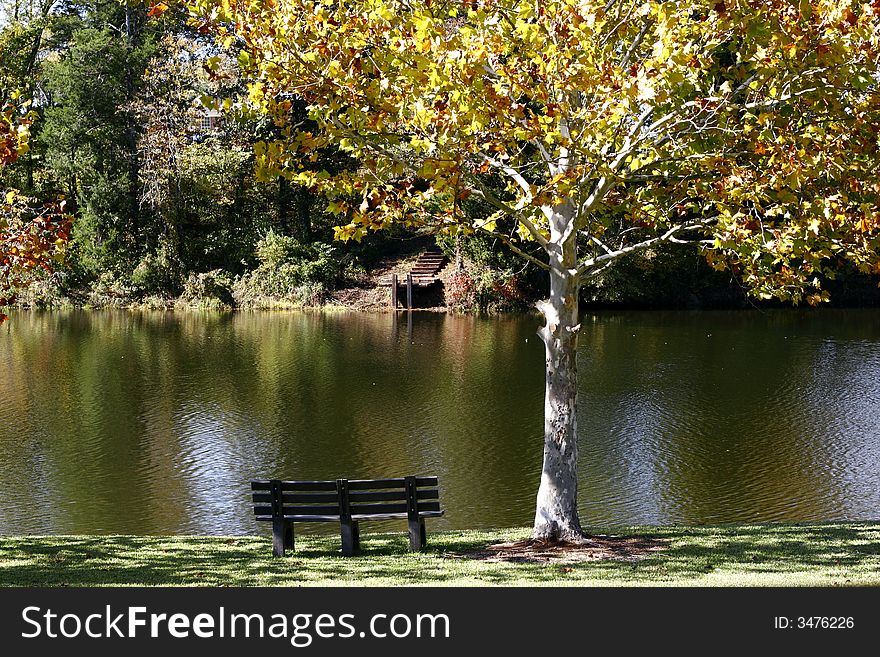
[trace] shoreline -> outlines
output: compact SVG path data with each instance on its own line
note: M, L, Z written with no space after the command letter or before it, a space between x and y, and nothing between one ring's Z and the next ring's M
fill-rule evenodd
M299 305L291 303L279 303L274 305L210 306L172 301L166 304L142 303L110 304L95 306L87 304L60 304L56 305L18 304L11 306L0 306L0 312L8 314L14 312L52 313L57 312L116 312L137 313L154 312L158 313L203 314L219 315L243 313L280 313L295 312L318 313L355 313L385 315L396 311L389 306L355 306L332 303L317 305ZM580 308L580 315L606 313L735 313L852 311L861 312L880 311L880 306L872 305L850 306L825 304L820 306L765 305L687 307L665 306L647 307L620 305L585 305ZM500 312L456 311L443 306L406 309L398 306L396 313L413 313L448 314L453 316L495 318L520 316L541 319L541 313L535 308Z

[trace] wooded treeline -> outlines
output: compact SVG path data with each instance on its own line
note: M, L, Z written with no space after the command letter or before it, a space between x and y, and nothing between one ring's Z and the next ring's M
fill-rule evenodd
M65 199L65 211L75 219L61 260L50 272L40 268L18 294L19 301L39 306L70 303L95 306L143 303L162 306L176 299L207 306L295 304L316 305L329 300L334 289L368 287L377 263L425 244L404 228L391 235L370 235L362 243L333 243L332 227L338 220L325 212L325 201L282 177L261 181L255 172L254 144L277 139L279 130L267 116L248 113L240 99L248 95L247 83L239 76L234 43L226 52L174 10L151 16L146 5L108 0L0 0L0 97L13 98L30 125L29 151L0 171L0 189L13 191L33 206ZM742 304L746 295L730 274L713 271L694 247L668 245L626 258L583 289L583 300L597 304L688 306ZM542 294L544 272L511 256L501 242L487 235L436 239L451 257L458 248L466 270L447 282L447 301L461 310L513 310L527 307ZM876 298L876 282L855 274L844 278L841 301L872 303ZM354 166L336 152L324 152L314 168ZM488 211L475 201L463 206L476 217ZM306 114L292 97L290 112Z
M262 275L260 293L286 295L309 292L315 301L344 275L345 258L328 258L330 232L319 203L309 193L282 180L258 181L254 173L253 142L272 136L273 126L266 118L217 111L246 92L232 59L172 12L156 18L143 5L112 0L5 0L0 38L0 79L4 97L15 97L30 124L29 151L1 171L0 186L36 203L66 198L66 211L75 217L63 264L29 291L33 302L50 302L62 297L96 305L149 297L175 297L185 292L190 275L211 272L221 288L267 264L275 277ZM288 268L286 280L279 276L278 266L307 263L316 266Z

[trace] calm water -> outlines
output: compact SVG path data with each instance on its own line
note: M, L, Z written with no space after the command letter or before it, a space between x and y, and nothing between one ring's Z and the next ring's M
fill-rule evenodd
M406 316L324 313L206 315L157 313L78 312L74 313L15 313L0 333L0 534L34 533L251 534L258 530L248 503L249 478L368 478L418 473L439 475L446 517L431 523L435 529L530 525L540 466L543 399L543 352L533 317L479 319L417 313L408 326ZM585 316L581 350L581 511L586 523L606 524L880 519L880 311L606 313ZM388 528L369 522L366 531Z

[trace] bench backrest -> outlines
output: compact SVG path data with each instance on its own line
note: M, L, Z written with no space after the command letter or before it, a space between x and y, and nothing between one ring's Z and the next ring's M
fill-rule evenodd
M258 520L268 520L293 516L326 519L336 516L344 519L360 515L381 515L404 514L411 516L424 512L440 512L438 478L434 476L420 476L389 479L359 480L288 481L280 480L255 480L251 482L255 514Z

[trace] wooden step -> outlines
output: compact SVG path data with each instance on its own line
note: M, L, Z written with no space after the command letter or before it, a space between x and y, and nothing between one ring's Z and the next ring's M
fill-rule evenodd
M437 276L413 276L412 279L414 284L432 284L441 280L441 278ZM389 276L388 278L380 281L377 285L379 287L389 287L393 284ZM405 287L407 280L406 276L398 276L398 287Z

